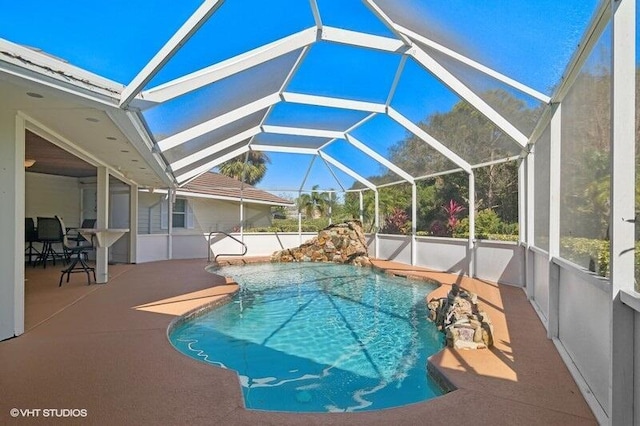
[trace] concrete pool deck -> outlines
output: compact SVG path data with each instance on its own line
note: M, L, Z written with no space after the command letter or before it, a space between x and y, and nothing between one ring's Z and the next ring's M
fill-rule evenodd
M199 363L173 349L166 337L167 327L174 318L198 306L215 301L236 290L227 279L205 272L205 260L176 260L135 265L111 265L109 284L87 286L80 273L58 289L60 268L26 269L26 333L20 337L0 342L0 424L112 424L333 425L465 424L546 425L597 424L595 419L522 290L390 262L376 261L377 266L399 275L426 276L445 284L435 292L445 293L454 281L476 293L494 323L496 345L490 350L468 351L444 350L431 358L431 363L458 389L434 400L399 408L374 412L335 414L299 414L250 411L244 409L241 391L234 372ZM24 409L85 409L86 418L45 418L42 410L38 415L10 417L11 408ZM49 411L49 416L66 413Z

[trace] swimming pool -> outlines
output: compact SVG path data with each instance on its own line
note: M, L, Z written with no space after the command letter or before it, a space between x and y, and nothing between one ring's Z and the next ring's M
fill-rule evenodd
M223 267L214 273L233 277L242 287L232 302L176 326L170 333L170 341L180 351L198 360L237 371L243 391L246 407L251 409L299 412L328 412L374 410L399 406L422 401L441 395L442 391L428 376L426 369L427 357L443 348L443 338L434 325L427 320L427 309L424 299L437 285L377 273L371 269L337 264L309 263L281 264L280 263Z

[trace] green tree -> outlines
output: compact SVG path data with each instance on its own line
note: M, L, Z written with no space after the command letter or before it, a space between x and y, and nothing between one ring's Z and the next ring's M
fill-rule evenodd
M401 209L409 216L411 208L411 186L399 184L391 187L384 187L379 189L379 223L382 227L389 215L396 214L395 209ZM371 232L375 230L375 192L368 189L363 192L363 227L367 232ZM359 194L356 192L350 192L345 195L344 211L345 215L358 219L360 214L359 199ZM369 179L374 183L379 184L376 177ZM354 185L355 189L359 185Z
M504 159L521 153L521 147L466 101L460 101L448 112L432 114L419 123L419 127L438 140L459 156L474 164ZM475 170L476 210L490 209L498 215L501 222L516 223L518 219L518 169L516 161L484 166ZM418 205L416 222L417 230L430 232L434 224L446 230L447 217L442 207L451 200L466 207L466 211L460 215L460 220L468 215L468 175L462 171L417 182ZM443 171L458 169L456 165L413 134L408 134L405 138L397 142L389 149L388 156L392 162L413 176L419 177ZM483 99L523 131L530 131L535 125L543 107L531 107L502 90L493 90L481 94ZM384 223L385 219L394 208L400 208L409 214L411 207L411 187L407 185L396 185L380 189L380 223ZM365 191L364 210L365 225L374 220L373 191ZM357 193L349 193L345 198L345 209L355 216L359 214L359 201ZM377 184L388 183L398 178L390 173L385 175L369 177L370 181ZM356 184L353 189L362 187Z
M311 192L300 195L297 200L298 211L304 213L308 219L315 218L324 216L328 211L331 202L329 192L318 192L319 185L314 185Z
M265 175L267 170L267 165L270 161L268 155L262 152L256 151L249 151L249 152L222 163L218 167L219 173L226 176L242 181L250 185L254 185L260 182Z
M562 211L560 227L562 236L608 239L610 209L609 205L610 191L610 75L604 70L596 70L582 72L563 102L561 193L561 207Z
M449 112L433 114L418 125L429 134L443 143L456 154L472 163L490 162L519 154L521 149L516 142L498 128L487 118L465 101L459 101ZM513 222L517 221L517 194L518 184L517 165L514 161L486 166L475 170L476 188L476 209L481 210L490 208L496 212L503 221ZM419 196L426 196L425 200L420 199L418 229L427 229L433 220L444 220L437 211L449 198L468 205L468 181L466 173L457 173L419 184ZM409 134L406 138L396 143L390 150L391 161L414 176L421 176L436 172L458 168L453 163L430 147L423 140ZM482 94L483 99L511 120L520 129L532 129L542 109L528 107L525 103L500 90L493 90Z

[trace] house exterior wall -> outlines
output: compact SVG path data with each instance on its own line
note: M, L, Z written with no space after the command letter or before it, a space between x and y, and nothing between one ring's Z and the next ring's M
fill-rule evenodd
M168 232L162 229L161 224L161 203L166 202L164 194L153 194L146 192L140 192L138 195L138 230L139 234L160 234Z
M193 218L192 223L185 228L173 228L173 235L193 235L206 234L217 231L231 232L239 229L240 221L240 204L237 202L195 197L189 197L187 202ZM139 194L138 209L138 228L140 234L160 234L167 233L167 226L163 224L162 215L166 213L166 194L142 192ZM245 228L271 226L271 210L269 205L246 204L244 206Z
M193 210L194 220L194 230L175 229L176 233L194 231L201 233L208 233L214 231L220 231L229 232L239 229L240 221L240 205L238 202L209 199L203 198L189 198L189 204ZM271 225L271 209L269 205L244 204L244 214L245 228L258 227L265 227Z

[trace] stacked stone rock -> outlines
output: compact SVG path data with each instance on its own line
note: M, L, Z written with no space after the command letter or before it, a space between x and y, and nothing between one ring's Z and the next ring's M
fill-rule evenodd
M435 322L439 329L445 333L447 346L457 349L480 349L493 346L493 326L486 312L478 310L477 295L461 289L456 283L452 287L446 298L432 299L428 304L430 319Z
M271 257L271 262L329 262L361 265L367 265L370 263L367 254L367 246L361 223L356 220L332 225L320 231L317 236L298 247L275 252Z

